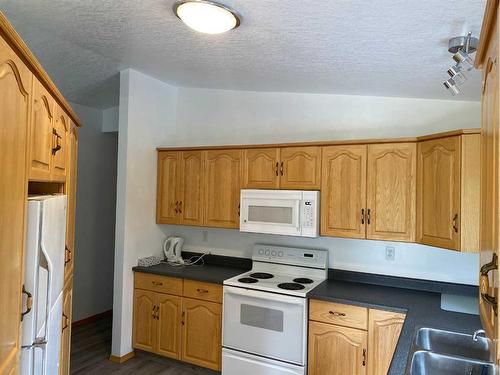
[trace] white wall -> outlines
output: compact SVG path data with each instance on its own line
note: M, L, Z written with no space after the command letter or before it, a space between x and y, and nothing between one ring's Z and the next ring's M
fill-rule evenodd
M74 266L73 322L111 309L113 298L113 272L116 189L117 133L102 133L103 110L96 109L72 103L72 106L82 121L82 126L79 130L79 138L77 182L76 222Z
M117 191L115 263L113 308L113 331L112 354L121 356L132 351L132 334L133 276L132 267L137 264L137 257L148 255L161 246L164 236L163 232L155 223L156 189L156 147L170 142L175 133L176 97L177 89L164 83L133 70L127 70L120 73L120 90L118 150L118 168Z
M210 145L240 143L258 143L319 140L376 138L420 135L460 128L480 127L480 106L477 102L393 98L318 94L277 93L179 88L177 128L177 144L182 145Z
M102 113L103 113L102 128L102 132L116 132L118 131L119 123L119 106L114 106L116 107L111 107L103 110Z
M131 268L140 256L161 255L161 243L167 235L176 234L186 237L186 248L236 256L249 256L252 244L260 242L298 246L328 248L331 267L367 272L472 284L476 284L478 257L414 244L391 243L396 249L396 261L390 262L385 261L385 247L390 243L330 238L300 239L289 237L242 234L235 230L208 229L208 242L203 241L203 228L155 225L156 173L156 146L214 145L359 138L412 136L460 128L478 127L480 119L479 103L451 101L310 94L242 92L234 91L182 88L177 89L132 70L121 73L119 132L119 146L113 334L112 355L124 355L131 351L133 277Z

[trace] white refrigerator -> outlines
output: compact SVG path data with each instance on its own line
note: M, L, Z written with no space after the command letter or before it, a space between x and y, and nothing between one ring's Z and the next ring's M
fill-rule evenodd
M66 195L53 195L32 197L28 198L28 215L25 260L24 287L26 298L32 301L31 308L23 312L22 321L21 375L57 375L59 371L59 358L62 322L62 313L64 278L64 263L67 199Z

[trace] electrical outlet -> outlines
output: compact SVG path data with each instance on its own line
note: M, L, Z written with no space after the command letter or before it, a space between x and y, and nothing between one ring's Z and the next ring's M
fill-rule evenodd
M208 232L207 230L203 230L202 233L202 240L203 242L207 242L208 240Z
M385 259L388 261L394 261L395 259L395 247L391 246L386 246L386 252Z

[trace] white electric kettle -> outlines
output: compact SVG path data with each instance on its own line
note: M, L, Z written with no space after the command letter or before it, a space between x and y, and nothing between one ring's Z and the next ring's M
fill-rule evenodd
M181 254L183 245L184 243L184 239L180 237L169 237L165 240L163 248L165 256L167 261L180 264L185 264Z

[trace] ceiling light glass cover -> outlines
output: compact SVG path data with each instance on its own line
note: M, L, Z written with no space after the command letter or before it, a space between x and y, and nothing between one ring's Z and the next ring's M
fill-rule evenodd
M238 15L223 5L209 1L201 0L186 0L178 2L174 5L174 12L185 24L194 30L202 33L213 34L217 34L226 32L239 26L240 22Z

